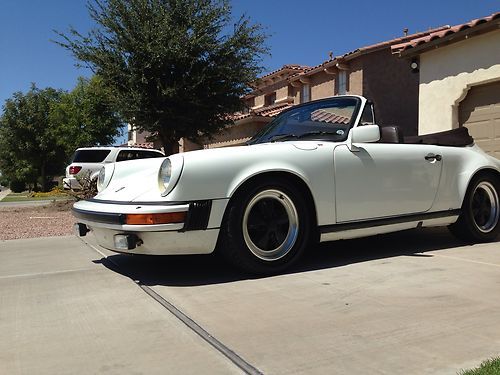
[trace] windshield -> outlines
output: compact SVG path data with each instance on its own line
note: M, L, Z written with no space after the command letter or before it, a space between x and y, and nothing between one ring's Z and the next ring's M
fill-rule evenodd
M334 141L344 141L347 137L348 132L355 120L355 115L360 104L360 99L355 97L340 97L327 99L309 103L295 107L287 111L280 115L254 136L247 144L252 144L299 139L324 139Z

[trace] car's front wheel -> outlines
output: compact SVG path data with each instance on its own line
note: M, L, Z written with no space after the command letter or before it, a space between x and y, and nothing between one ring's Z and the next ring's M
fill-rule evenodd
M262 274L270 274L282 271L298 260L308 245L311 232L311 214L306 202L298 188L283 180L277 180L271 183L258 183L231 201L221 231L219 246L220 251L225 258L238 267L248 272Z
M458 238L468 241L477 242L485 242L495 240L500 233L500 177L491 175L479 175L472 180L466 193L462 207L462 211L458 221L449 227L451 232Z

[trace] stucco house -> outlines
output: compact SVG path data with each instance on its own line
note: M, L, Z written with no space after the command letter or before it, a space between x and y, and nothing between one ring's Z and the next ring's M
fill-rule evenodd
M275 71L269 73L261 77L255 82L251 83L252 91L242 98L245 105L245 110L240 113L236 113L232 115L234 123L218 134L211 140L201 140L199 144L195 144L186 140L181 140L180 145L180 151L189 151L195 149L224 147L243 144L254 134L269 122L278 114L296 104L295 91L289 84L288 79L296 74L304 71L309 68L308 66L288 64Z
M463 126L467 127L478 145L490 154L500 158L500 12L488 16L433 32L427 35L393 45L392 52L419 70L419 94L418 133L423 134L452 129Z
M233 114L234 123L211 139L202 139L195 143L184 139L180 141L179 152L204 148L224 147L244 144L254 134L280 113L291 106L317 99L344 94L355 94L362 95L375 102L375 121L380 125L397 125L401 127L405 135L416 135L418 130L418 100L419 80L418 73L411 69L409 62L396 56L392 52L391 47L449 29L449 25L409 35L407 31L400 37L356 49L336 57L331 52L329 59L314 67L288 64L259 78L256 82L250 84L251 90L243 99L247 110ZM131 128L129 134L129 145L145 142L145 134L138 134Z

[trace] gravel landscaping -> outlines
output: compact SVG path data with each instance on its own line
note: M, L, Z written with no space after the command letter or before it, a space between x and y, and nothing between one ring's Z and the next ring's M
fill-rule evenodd
M74 219L71 214L72 201L50 203L49 205L24 207L3 207L0 203L0 240L6 240L41 237L60 236L71 235L73 232L73 227Z

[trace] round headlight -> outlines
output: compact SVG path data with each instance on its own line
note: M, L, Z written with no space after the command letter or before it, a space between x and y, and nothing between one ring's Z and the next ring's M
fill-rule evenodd
M158 182L159 188L162 193L162 196L166 194L168 190L172 175L172 164L169 158L166 158L161 165L160 168L158 176Z
M98 192L100 192L106 188L109 184L114 173L115 164L113 163L108 163L100 169L97 179L97 188Z
M98 191L101 191L103 189L104 185L105 178L106 174L105 171L105 167L102 167L98 175L97 182L97 187Z

